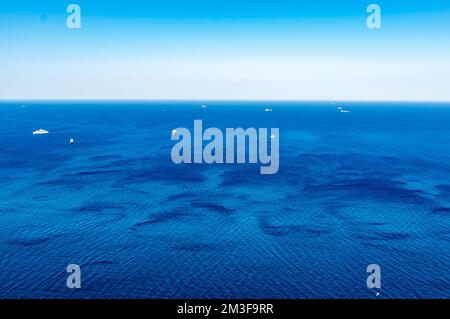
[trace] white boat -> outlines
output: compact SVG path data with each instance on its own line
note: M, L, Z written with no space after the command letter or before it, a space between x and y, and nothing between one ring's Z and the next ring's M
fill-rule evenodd
M265 108L264 111L267 112L272 112L272 109L270 108Z
M174 137L177 136L177 132L174 128L174 130L172 130L171 135L172 136Z
M207 108L207 105L201 105L202 108Z
M341 109L340 112L343 113L350 113L350 110L345 109Z
M35 131L31 134L36 135L41 135L50 133L48 131L43 129L40 129Z
M73 138L70 138L69 143L70 144L74 144L75 142Z

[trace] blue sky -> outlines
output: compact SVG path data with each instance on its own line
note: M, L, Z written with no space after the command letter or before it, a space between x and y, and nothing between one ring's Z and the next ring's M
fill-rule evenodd
M89 1L13 0L0 2L0 99L260 99L293 100L450 100L450 2L446 0L412 1L401 0L375 1L347 0L343 1L321 0L310 1L272 0L229 0ZM76 2L81 8L82 28L77 31L66 28L66 6ZM366 7L373 2L381 6L382 29L373 30L366 27Z

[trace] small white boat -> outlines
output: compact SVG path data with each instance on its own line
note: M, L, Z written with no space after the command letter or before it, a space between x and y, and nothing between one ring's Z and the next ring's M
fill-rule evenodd
M50 133L48 131L43 129L40 129L35 131L31 134L36 135L41 135Z
M174 130L172 130L171 135L172 136L174 137L177 136L177 132L174 128Z
M272 109L270 108L265 108L264 111L267 112L272 112Z
M207 105L201 105L202 108L207 108Z
M72 138L70 138L69 143L70 145L71 143L71 145L75 143L74 139Z

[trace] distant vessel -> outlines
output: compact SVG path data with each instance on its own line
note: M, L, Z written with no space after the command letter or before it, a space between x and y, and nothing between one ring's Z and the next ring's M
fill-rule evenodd
M173 137L177 136L177 132L174 128L174 130L172 130L171 135Z
M69 143L70 145L71 143L71 145L75 143L74 139L72 138L70 138Z
M342 113L350 113L350 110L343 108L345 107L339 106L338 105L337 110L340 111Z
M41 135L50 133L48 131L43 129L40 129L35 131L31 134L36 135Z
M272 112L272 109L270 108L265 108L264 111L267 112Z
M202 108L207 108L207 105L201 105Z

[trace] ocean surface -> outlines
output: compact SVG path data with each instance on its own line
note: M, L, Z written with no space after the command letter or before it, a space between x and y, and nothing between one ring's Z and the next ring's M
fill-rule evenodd
M207 108L200 107L206 102L99 103L9 102L0 104L0 298L450 298L450 105L426 103L345 103L351 113L340 113L332 103L210 102ZM280 128L280 170L274 175L259 175L260 164L174 164L171 159L171 130L178 127L193 128L194 119L202 119L204 127ZM380 296L366 286L368 264L377 264L382 268ZM81 289L68 289L66 267L73 263L81 266ZM50 131L49 135L32 135L39 128ZM69 138L75 138L75 144L69 145Z

